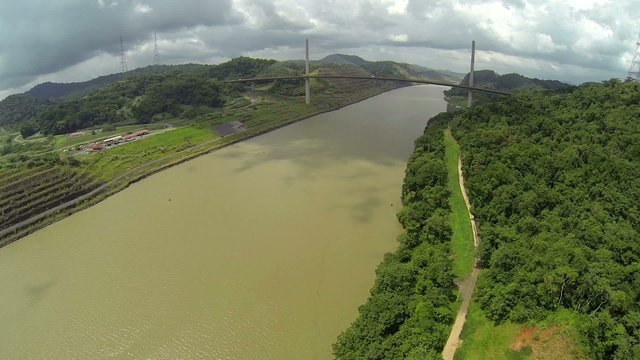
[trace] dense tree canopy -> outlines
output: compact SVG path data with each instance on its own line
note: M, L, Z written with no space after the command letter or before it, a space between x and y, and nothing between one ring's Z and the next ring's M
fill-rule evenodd
M640 84L613 80L600 84L584 85L574 90L548 94L529 92L477 107L458 116L453 122L454 132L461 144L467 185L481 232L481 259L486 269L479 282L476 297L489 318L497 322L508 319L518 322L541 319L556 309L567 308L579 315L584 339L595 359L640 359L640 154Z
M338 339L333 351L338 359L422 359L439 358L452 318L449 305L454 287L449 250L451 233L449 224L442 127L449 124L461 145L466 182L481 235L480 263L483 268L475 297L488 318L498 323L507 320L523 323L543 320L559 309L566 309L576 317L582 340L594 359L640 359L640 168L640 83L612 81L546 92L526 92L475 107L455 116L442 114L431 120L424 135L416 141L416 149L408 163L403 190L403 207L398 216L406 232L400 236L400 248L393 254L387 255L376 271L377 278L368 302L360 308L360 316Z
M154 115L162 113L169 113L177 116L181 111L180 105L201 105L213 107L220 107L223 103L219 86L216 82L193 76L182 76L168 79L160 83L156 83L149 86L141 100L133 108L133 115L141 122L146 122L150 121Z
M56 134L65 133L97 125L113 123L134 122L143 123L150 122L156 115L165 113L175 116L179 116L195 107L218 107L223 104L225 96L238 94L234 90L237 86L222 86L217 80L232 78L252 77L274 64L274 60L254 59L241 57L219 65L186 65L175 67L165 66L140 69L122 75L122 79L118 81L118 75L112 75L96 79L108 78L102 87L81 96L57 99L55 103L50 102L26 95L16 95L9 97L2 102L0 108L0 124L11 125L29 122L29 130L40 131L45 134ZM73 84L49 84L50 87L69 85L91 87L89 83Z

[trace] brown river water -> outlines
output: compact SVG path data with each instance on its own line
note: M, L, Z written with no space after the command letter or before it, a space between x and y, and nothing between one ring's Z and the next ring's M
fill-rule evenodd
M394 250L401 229L394 214L400 209L400 192L407 159L428 118L445 109L441 86L416 86L392 91L350 106L303 121L181 164L152 176L94 206L43 229L0 250L0 359L331 359L331 343L356 318L358 306L365 302L374 280L374 270L385 252Z

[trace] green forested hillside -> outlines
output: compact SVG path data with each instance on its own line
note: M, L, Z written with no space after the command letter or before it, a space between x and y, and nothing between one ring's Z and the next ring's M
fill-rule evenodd
M0 126L16 126L16 124L23 124L31 120L44 108L52 103L48 101L32 97L22 94L17 94L8 96L0 102Z
M70 83L43 83L23 94L12 95L0 102L0 125L17 130L25 126L25 135L37 130L44 134L61 134L104 124L147 123L171 117L183 117L190 118L208 113L220 107L227 101L239 98L247 88L247 84L226 84L221 82L225 80L258 77L303 75L305 65L298 61L278 61L240 57L218 65L203 65L193 64L166 66L149 66L124 73L102 76L86 82ZM312 71L317 73L346 74L410 77L425 79L458 81L459 77L411 65L392 62L370 62L351 55L361 62L339 65L333 63L320 61L312 63ZM272 93L290 97L303 95L303 81L279 81L273 86ZM314 83L334 93L343 89L344 81L336 88L332 82L315 81ZM371 85L366 81L349 81L360 87Z
M505 74L501 75L491 70L479 70L474 72L474 86L476 87L497 90L512 93L524 90L553 90L570 89L571 85L555 80L543 80L536 78L531 78L515 73ZM467 97L467 90L458 88L452 88L443 92L450 102L464 102ZM474 92L474 99L479 102L498 99L500 95L478 92ZM469 74L467 73L460 83L462 85L469 85Z
M456 115L441 114L429 122L425 134L417 140L415 152L408 163L403 191L403 209L398 216L406 232L400 237L398 251L386 256L376 272L377 277L369 299L360 309L358 318L338 339L333 351L338 359L438 359L453 319L456 288L453 284L447 197L442 130L449 125L462 148L465 181L480 230L480 276L469 315L471 323L463 334L463 350L456 354L456 359L564 359L589 357L595 359L640 359L640 153L640 83L613 81L548 92L528 91L477 106Z
M516 73L512 73L500 75L491 70L479 70L474 72L474 85L480 87L506 91L511 91L521 89L548 90L557 90L571 87L569 85L557 80L544 80L536 78L530 78ZM453 88L445 93L449 96L466 95L466 89ZM465 85L469 85L469 74L467 73L459 84Z
M594 359L640 359L640 162L640 83L612 81L582 86L568 93L545 94L528 92L476 107L456 117L453 123L454 134L462 146L464 167L469 193L481 231L481 259L484 267L475 296L486 316L497 324L506 320L520 323L541 321L558 309L567 309L575 314L582 339Z
M369 73L378 77L391 77L396 76L401 77L427 79L437 81L448 81L452 83L456 83L462 79L462 74L455 73L450 71L440 71L421 66L391 61L378 61L374 62L365 60L357 56L340 54L333 54L315 62L318 63L328 63L342 65L347 65L359 68Z
M92 91L97 90L118 81L146 74L161 73L175 71L179 71L188 74L200 72L205 65L195 64L185 64L183 65L155 65L138 68L124 73L118 73L101 76L87 81L66 83L57 83L47 82L36 85L22 95L43 100L54 100L58 99L84 95Z

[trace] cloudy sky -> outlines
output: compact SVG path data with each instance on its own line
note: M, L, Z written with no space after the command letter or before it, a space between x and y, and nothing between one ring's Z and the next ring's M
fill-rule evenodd
M337 52L358 55L370 60L393 60L462 72L468 71L470 40L477 41L477 68L491 68L501 73L519 72L529 76L558 79L575 83L627 76L640 30L640 7L637 0L303 0L31 0L11 1L3 0L0 4L0 99L12 93L24 91L42 81L81 81L120 70L120 37L123 37L129 69L153 63L153 32L157 32L161 62L165 64L189 63L218 63L240 55L281 59L302 59L304 38L310 38L312 60Z

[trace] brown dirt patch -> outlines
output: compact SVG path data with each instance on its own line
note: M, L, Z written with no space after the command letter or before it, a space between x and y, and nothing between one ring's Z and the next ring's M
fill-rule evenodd
M528 327L522 328L510 346L511 350L519 352L527 348L531 348L531 354L530 359L535 360L558 360L587 359L586 355L581 351L575 337L560 326L554 326L542 329L535 327Z
M537 329L533 327L526 327L521 329L515 340L514 340L510 346L511 349L515 351L521 351L524 347L531 346L532 341Z

